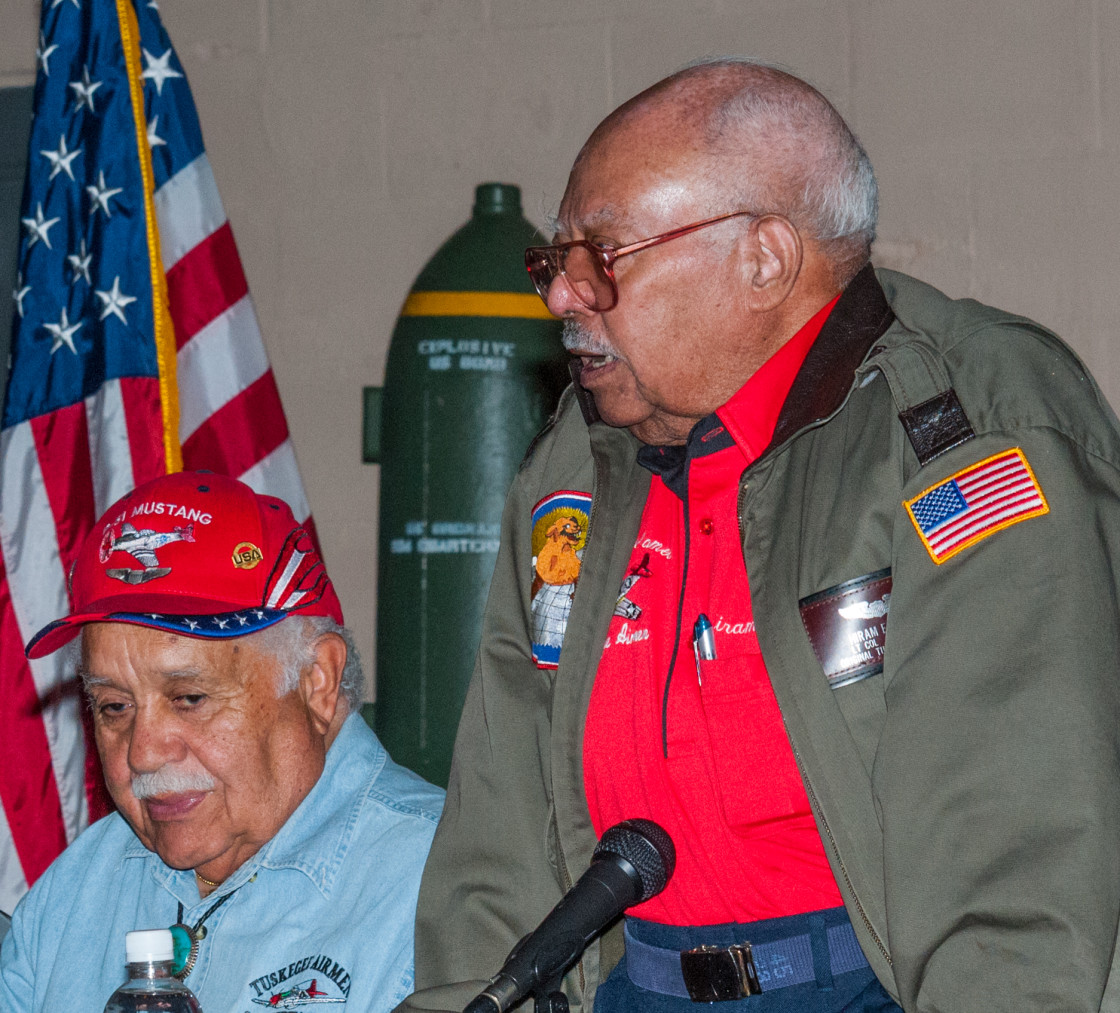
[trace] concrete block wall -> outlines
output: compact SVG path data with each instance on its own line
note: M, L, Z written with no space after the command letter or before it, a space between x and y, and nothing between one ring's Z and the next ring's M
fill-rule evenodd
M474 184L491 179L520 183L528 216L540 223L558 204L571 160L592 127L619 102L692 58L741 52L785 65L819 85L851 122L877 166L883 212L876 262L912 272L955 296L970 295L1031 316L1060 332L1088 362L1115 405L1120 403L1120 120L1120 5L1111 0L667 0L162 0L161 13L191 80L211 159L244 260L330 567L366 658L373 662L378 469L360 462L360 388L381 382L389 336L410 282L438 245L468 216ZM0 86L33 82L37 0L0 0Z

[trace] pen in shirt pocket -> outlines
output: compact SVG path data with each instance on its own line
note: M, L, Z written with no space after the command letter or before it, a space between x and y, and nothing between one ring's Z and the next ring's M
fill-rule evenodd
M698 682L702 683L701 666L701 661L715 660L717 656L713 626L705 613L699 613L694 625L693 634L693 647L696 658Z

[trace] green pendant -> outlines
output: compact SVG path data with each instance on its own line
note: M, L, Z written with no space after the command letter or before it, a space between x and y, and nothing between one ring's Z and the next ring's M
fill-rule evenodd
M173 940L173 963L172 972L174 977L183 981L190 973L196 962L198 954L199 940L191 928L184 924L178 923L170 927Z

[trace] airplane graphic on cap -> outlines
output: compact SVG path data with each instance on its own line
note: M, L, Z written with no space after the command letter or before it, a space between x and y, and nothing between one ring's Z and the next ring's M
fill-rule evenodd
M175 527L171 532L157 532L152 529L137 529L126 521L121 527L121 534L114 539L112 527L107 528L100 547L100 560L106 564L114 551L124 551L131 555L142 565L144 569L114 568L106 570L106 575L132 585L140 584L170 574L171 567L160 567L156 550L168 544L179 541L194 542L193 523L183 527Z

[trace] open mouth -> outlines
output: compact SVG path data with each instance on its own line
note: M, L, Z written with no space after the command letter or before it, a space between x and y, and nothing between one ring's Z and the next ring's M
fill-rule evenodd
M616 357L609 354L596 355L586 354L580 354L580 358L585 369L595 370L616 361Z

